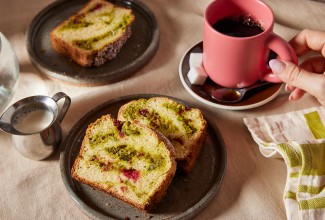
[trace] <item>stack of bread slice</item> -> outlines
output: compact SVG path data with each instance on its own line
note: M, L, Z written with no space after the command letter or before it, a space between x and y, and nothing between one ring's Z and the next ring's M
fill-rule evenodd
M104 115L88 126L79 154L74 163L71 172L73 178L84 183L108 193L140 209L148 211L156 207L162 200L176 172L176 163L179 169L189 175L194 166L204 141L207 124L200 110L195 108L189 108L169 98L163 97L155 97L147 99L140 99L129 102L120 108L117 120L110 115Z

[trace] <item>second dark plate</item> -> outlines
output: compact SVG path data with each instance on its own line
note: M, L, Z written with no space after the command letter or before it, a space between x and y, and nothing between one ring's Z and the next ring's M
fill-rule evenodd
M115 59L107 62L103 65L99 67L94 67L88 68L82 67L60 54L53 50L50 39L50 32L60 23L78 11L86 4L88 0L62 0L56 1L44 8L33 20L27 32L27 47L31 61L40 72L53 79L71 84L83 86L90 86L107 84L120 81L128 77L144 66L154 56L159 44L159 28L155 17L151 10L144 4L136 0L132 0L120 1L116 0L111 2L118 5L132 9L135 15L135 20L132 26L132 32L131 36L127 41Z

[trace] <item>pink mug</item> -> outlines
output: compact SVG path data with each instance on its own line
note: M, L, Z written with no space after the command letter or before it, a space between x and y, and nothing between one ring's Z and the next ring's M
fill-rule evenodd
M240 88L248 86L255 83L260 80L263 80L280 84L281 80L273 74L267 63L271 49L282 59L297 63L297 57L293 49L284 39L273 33L274 19L273 10L263 2L258 0L251 0L247 1L241 0L215 0L207 7L204 17L203 48L203 66L210 79L221 86L235 88Z

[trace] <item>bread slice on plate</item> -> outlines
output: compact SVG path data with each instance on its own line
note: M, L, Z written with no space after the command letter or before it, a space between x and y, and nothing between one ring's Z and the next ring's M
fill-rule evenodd
M186 174L189 174L192 170L195 164L205 140L206 135L207 123L201 111L196 108L190 108L169 98L163 97L152 97L154 98L144 99L144 98L132 101L122 106L118 113L118 120L123 121L139 122L147 126L160 132L170 140L174 147L176 155L177 167Z
M82 66L86 67L95 66L99 66L103 64L107 61L115 58L127 40L131 35L131 26L135 18L132 9L121 7L104 0L90 0L81 10L64 21L51 31L50 37L53 48L58 52L63 54Z
M162 200L176 172L176 164L173 147L169 141L161 134L139 123L129 122L120 122L108 115L104 115L88 126L79 154L75 161L71 170L71 174L74 179L103 191L132 205L142 210L149 211L155 208L158 203Z

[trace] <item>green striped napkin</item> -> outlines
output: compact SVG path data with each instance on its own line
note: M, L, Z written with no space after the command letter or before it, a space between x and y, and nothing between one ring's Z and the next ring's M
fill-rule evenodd
M253 138L258 145L261 153L266 157L277 158L282 157L287 165L287 176L286 185L284 191L284 201L287 215L287 219L325 219L325 108L321 107L316 107L312 108L279 115L244 118L244 122L251 134Z

